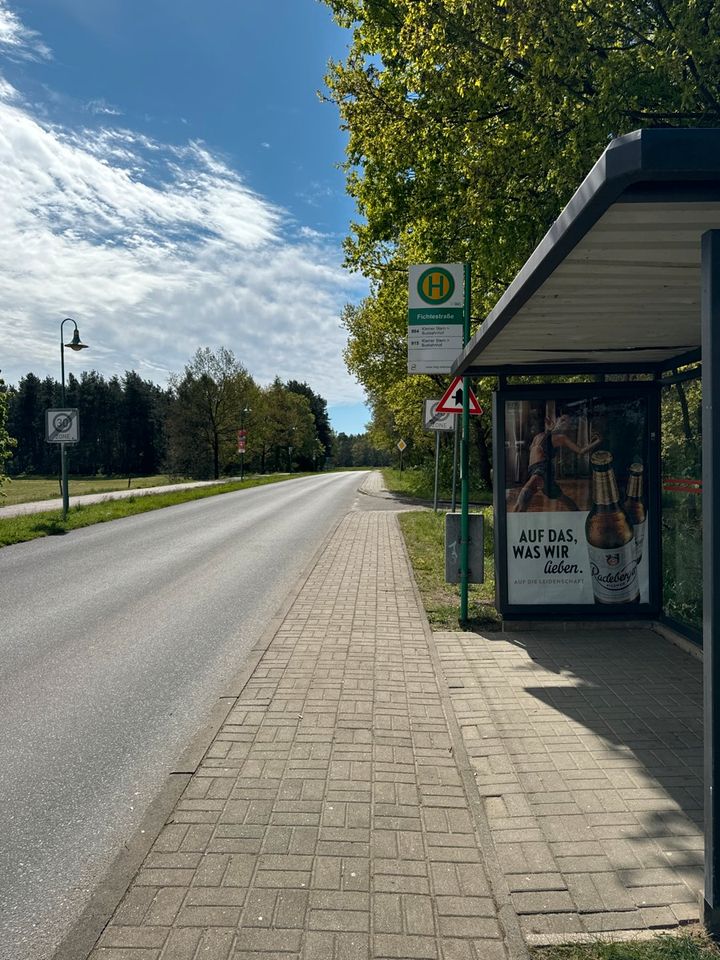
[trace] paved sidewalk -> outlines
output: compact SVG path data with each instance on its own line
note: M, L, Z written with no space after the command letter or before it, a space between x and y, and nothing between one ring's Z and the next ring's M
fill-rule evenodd
M598 630L577 628L562 632L487 634L438 632L435 638L454 706L488 816L493 838L527 942L536 945L610 933L616 934L663 929L699 919L698 897L703 886L702 663L649 630Z
M631 938L697 919L702 876L702 679L700 663L649 630L570 630L520 634L429 633L410 571L394 507L383 500L367 511L368 499L342 521L282 617L229 712L206 753L189 766L194 773L93 951L92 960L513 960L527 960L527 946L609 935Z
M239 479L230 477L219 480L185 482L152 487L134 488L73 496L69 496L69 506L73 507L78 505L98 503L114 500L125 499L141 496L159 494L194 488L228 483ZM62 498L53 499L10 505L4 505L0 501L0 520L8 518L62 509Z
M223 724L91 956L95 960L271 960L355 960L412 958L434 960L501 960L526 954L492 849L457 727L444 711L447 695L438 678L395 515L387 512L353 512L342 521L283 620L268 649Z

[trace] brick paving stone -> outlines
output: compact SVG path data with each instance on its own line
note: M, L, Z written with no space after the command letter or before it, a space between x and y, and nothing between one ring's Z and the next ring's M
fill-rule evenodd
M525 936L533 943L565 934L662 929L697 918L697 886L702 880L700 672L698 664L646 631L531 633L511 638L440 632L433 637L445 676L436 676L397 524L392 513L350 513L336 530L181 798L95 950L91 960L228 960L383 960L504 960L508 958L466 788L442 701L449 694L500 862Z
M444 713L445 682L436 673L396 517L390 512L350 513L333 534L172 813L92 955L92 960L123 960L130 950L134 960L272 960L275 956L289 960L504 960L508 958L462 772L451 748L454 736ZM505 805L506 830L513 830L512 818L530 814L518 801ZM517 735L519 750L538 752L541 738L526 742L522 729Z
M500 861L525 933L536 944L545 936L619 930L662 929L698 918L697 895L702 885L702 679L700 663L647 630L548 631L504 636L438 632L434 637L462 736L474 769Z

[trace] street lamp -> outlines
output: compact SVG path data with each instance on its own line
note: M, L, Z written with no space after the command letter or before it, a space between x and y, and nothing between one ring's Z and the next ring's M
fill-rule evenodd
M241 458L241 473L240 480L243 481L244 477L244 463L245 457L246 435L244 428L244 416L251 412L249 407L245 407L241 410L240 417L240 435L242 439L240 452Z
M289 469L289 473L292 474L292 455L294 447L292 442L288 444L288 453ZM295 435L297 427L291 425L290 430L290 441L294 440Z
M77 324L72 318L66 318L61 323L60 347L61 351L61 400L63 408L66 403L64 350L65 346L77 352L88 347L81 341ZM66 519L69 507L69 497L67 463L66 442L60 443L61 463L62 509L63 520ZM73 323L75 328L71 342L64 344L63 326L68 322Z

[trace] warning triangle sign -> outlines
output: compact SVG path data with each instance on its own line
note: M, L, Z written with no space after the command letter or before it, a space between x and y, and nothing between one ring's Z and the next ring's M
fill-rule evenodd
M450 386L443 395L435 410L436 413L462 413L463 407L463 378L459 376L452 381ZM475 415L480 415L484 412L480 406L476 397L471 388L468 387L469 393L469 413Z

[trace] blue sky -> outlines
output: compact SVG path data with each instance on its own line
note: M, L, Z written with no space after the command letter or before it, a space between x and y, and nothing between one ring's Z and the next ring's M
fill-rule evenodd
M59 321L74 316L90 349L67 360L74 374L93 367L108 376L132 369L162 385L200 346L228 346L261 384L276 376L303 380L327 399L335 429L360 432L368 419L361 388L347 373L341 355L346 338L338 320L344 302L357 302L367 291L363 279L342 269L341 242L354 211L337 164L343 160L344 141L335 107L318 99L328 59L344 57L349 36L332 22L328 7L313 0L79 0L0 0L0 289L0 369L11 384L28 371L59 376Z

